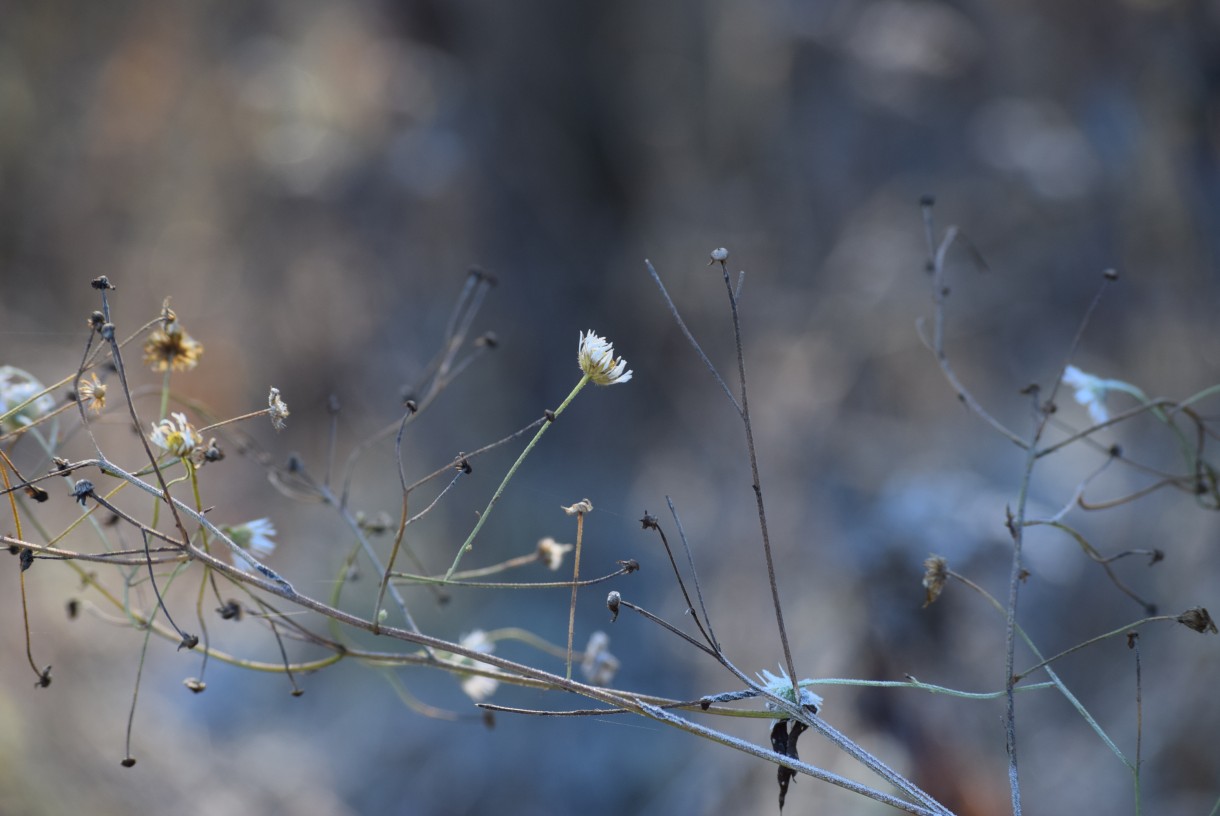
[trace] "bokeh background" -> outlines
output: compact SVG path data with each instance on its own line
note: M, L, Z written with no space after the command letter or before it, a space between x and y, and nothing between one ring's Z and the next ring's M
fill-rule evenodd
M657 543L635 520L674 499L693 547L714 626L738 666L773 670L780 662L740 423L671 320L642 263L650 257L714 363L735 383L731 324L719 272L704 265L711 248L729 247L731 271L747 269L741 302L755 434L795 661L803 676L923 680L981 692L1003 687L1003 620L960 585L924 610L921 561L934 551L994 593L1004 594L1010 557L1003 513L1017 498L1023 455L962 408L919 339L917 321L932 314L919 196L935 194L937 228L957 223L986 266L964 249L951 254L947 350L965 382L995 416L1023 434L1032 426L1026 384L1051 385L1106 268L1119 270L1073 358L1083 369L1179 399L1216 382L1220 176L1220 2L940 2L936 0L525 2L52 2L0 4L0 357L50 383L75 371L98 300L87 281L109 275L120 335L155 317L165 296L206 353L173 387L228 416L259 408L275 384L293 409L288 431L275 435L262 419L246 429L277 463L296 452L315 474L326 470L330 395L339 397L338 456L399 416L401 398L426 371L468 268L476 263L499 278L474 326L500 339L421 419L406 440L406 470L415 477L526 424L569 393L579 330L608 334L636 372L628 386L585 391L524 466L480 538L472 566L530 551L541 536L574 537L558 506L589 496L584 572L636 557L644 570L614 588L677 623L684 608ZM409 710L378 669L345 664L305 679L300 699L281 678L211 664L206 694L191 695L180 681L199 672L198 658L154 639L141 681L130 770L118 766L142 636L89 615L68 622L63 603L83 594L69 571L44 562L27 574L36 661L54 664L54 685L35 691L25 660L14 561L0 619L0 813L45 814L775 813L774 768L646 721L499 717L488 731L449 677L419 670L394 673L418 699L461 716L445 722ZM826 687L824 716L965 815L1007 810L1002 706L899 691ZM1220 640L1155 623L1141 637L1144 813L1205 814L1219 797L1214 696ZM1162 491L1131 506L1065 516L1103 552L1160 547L1167 559L1152 569L1138 556L1115 565L1125 582L1167 612L1219 604L1216 515L1182 492ZM1021 770L1028 813L1133 812L1132 776L1061 697L1048 692L1019 699ZM222 522L269 516L281 532L272 565L305 590L324 596L350 541L332 510L294 503L272 489L255 459L233 452L203 473L205 501ZM1020 621L1048 654L1142 616L1065 535L1031 531ZM735 687L726 672L638 617L609 624L600 587L581 596L577 641L606 628L623 687L686 698ZM565 593L459 593L442 609L422 590L407 595L424 629L453 639L475 628L525 627L558 644L566 632ZM1135 663L1123 637L1063 660L1062 676L1130 758L1136 753ZM519 448L514 444L483 458L414 536L421 558L442 570ZM1040 463L1030 493L1034 515L1056 514L1106 456L1081 445ZM360 458L352 507L370 515L399 508L391 443ZM1147 416L1099 435L1141 461L1180 473L1173 438ZM890 811L803 778L789 794L787 813ZM261 660L277 658L265 633L211 621L218 644ZM1098 501L1142 487L1153 477L1115 464L1088 487ZM123 415L112 407L97 423L109 453L138 462ZM803 758L871 782L830 746L805 736ZM581 701L508 688L497 702L564 709ZM68 456L91 454L69 413L60 425ZM75 510L58 492L39 516L54 530ZM1089 420L1063 391L1056 434ZM369 576L347 590L351 609L371 609ZM554 659L506 642L498 653L560 668ZM748 722L723 727L765 744L765 726ZM25 441L11 451L28 468L47 464ZM155 420L156 398L141 397L142 417Z

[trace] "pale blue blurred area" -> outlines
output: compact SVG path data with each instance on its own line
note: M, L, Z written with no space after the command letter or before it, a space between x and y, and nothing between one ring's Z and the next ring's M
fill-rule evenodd
M921 561L934 550L999 596L1006 592L1009 544L1002 520L1018 491L1022 454L962 408L919 339L916 320L932 316L919 196L935 194L937 228L958 224L967 240L950 256L949 351L961 377L997 418L1025 434L1030 414L1025 384L1051 384L1106 267L1119 270L1074 358L1083 369L1179 399L1216 382L1220 188L1220 3L1170 0L956 3L933 0L571 2L60 2L3 4L0 19L0 364L18 365L49 383L76 370L97 296L87 281L105 273L121 337L156 316L165 297L206 351L200 367L173 382L226 417L260 408L274 384L293 409L288 431L276 435L260 421L248 430L277 464L296 451L314 474L326 469L329 395L339 397L338 463L353 445L399 417L401 395L425 372L471 264L498 276L473 332L495 331L500 346L472 366L407 434L405 468L412 479L531 422L575 386L578 332L605 333L636 372L630 384L583 392L531 457L481 535L472 566L530 552L540 537L574 538L558 505L592 499L582 574L610 572L616 559L638 558L642 572L581 594L576 645L598 628L610 633L620 687L683 698L733 689L733 677L665 632L626 614L611 626L602 601L608 587L679 624L684 606L657 541L637 521L648 510L673 529L664 498L673 497L690 537L718 634L743 670L773 670L780 660L740 423L670 317L643 264L650 258L718 369L737 382L725 288L707 253L725 245L731 272L747 269L741 300L756 441L797 669L807 676L918 678L979 691L1003 686L1003 620L959 586L924 611ZM66 623L61 606L80 590L69 572L41 562L30 575L37 660L55 664L55 684L35 694L26 671L13 582L3 593L0 813L373 813L775 813L774 768L638 718L538 719L500 714L489 731L450 678L418 669L395 673L416 697L466 718L446 723L409 711L376 669L346 664L303 678L300 699L280 677L211 664L202 696L181 687L199 661L154 638L134 726L135 769L118 767L141 635L90 616ZM1008 806L1000 707L897 692L825 689L827 716L965 815L1001 812ZM1208 682L1218 669L1215 640L1162 623L1144 629L1144 812L1205 813L1218 797ZM1215 518L1183 494L1164 492L1130 508L1070 516L1102 551L1160 547L1168 558L1151 571L1138 556L1115 568L1167 614L1198 605L1218 610ZM1022 772L1029 812L1129 812L1130 776L1060 697L1022 698ZM306 593L325 596L351 541L333 512L280 497L251 458L232 455L203 474L207 502L225 523L270 516L281 533L273 564ZM1021 621L1049 654L1141 615L1070 542L1040 529L1031 533ZM475 628L527 627L555 644L566 640L567 593L456 593L447 607L417 589L407 594L422 629L455 639ZM1125 643L1109 642L1062 666L1064 676L1125 751L1134 753L1134 667ZM474 461L474 471L412 535L429 570L443 571L523 442ZM1105 457L1082 448L1040 464L1031 500L1037 513L1055 514ZM392 440L362 458L353 483L353 510L399 512ZM1164 469L1181 469L1164 429L1146 417L1101 437ZM883 812L804 778L790 791L786 812ZM261 628L213 620L210 633L247 658L275 661L279 651ZM586 701L503 688L495 701L562 710ZM104 443L137 459L122 417L111 408L98 424ZM859 779L864 774L809 734L801 756ZM1099 498L1120 495L1148 482L1115 466L1092 487ZM368 571L343 596L349 609L369 615L374 579ZM562 662L506 642L496 652L562 672ZM1079 429L1087 417L1062 391L1059 418ZM766 745L765 725L747 721L722 727ZM65 451L87 457L89 442L76 432ZM32 446L21 444L18 461L43 465ZM159 376L137 370L137 384L155 389Z

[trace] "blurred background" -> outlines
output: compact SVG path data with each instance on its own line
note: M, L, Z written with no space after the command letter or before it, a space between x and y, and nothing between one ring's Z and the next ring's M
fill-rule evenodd
M474 567L532 551L539 537L575 538L558 505L591 498L581 573L611 572L617 559L638 558L642 572L581 594L576 642L603 628L621 665L617 686L687 699L736 687L733 677L673 637L628 613L611 626L603 602L607 588L681 625L684 607L662 550L637 520L649 510L675 535L665 498L672 497L689 536L715 630L738 667L774 671L782 659L765 577L742 428L727 400L681 335L643 264L649 257L714 364L736 384L732 326L719 270L705 265L710 249L728 247L730 271L746 270L740 305L755 435L794 658L801 676L923 680L978 692L1003 688L1003 619L961 584L923 610L922 561L933 551L996 595L1005 595L1011 553L1003 515L1018 499L1023 453L962 408L918 334L932 310L919 197L935 194L937 230L956 223L986 268L961 245L950 255L947 350L964 382L995 417L1024 436L1032 425L1025 385L1051 386L1106 268L1118 270L1073 359L1084 370L1178 399L1216 383L1220 174L1220 3L1209 0L946 2L931 0L524 2L49 2L0 5L0 358L51 384L76 370L98 299L88 280L105 273L120 336L156 317L165 297L205 352L197 370L173 376L174 389L229 417L264 407L269 384L280 388L293 413L278 436L263 418L243 428L279 463L295 452L314 475L326 472L330 395L338 397L337 457L393 421L437 350L469 266L477 264L499 279L473 325L499 339L415 424L403 443L406 474L414 479L535 419L575 385L578 332L607 334L635 371L629 385L584 391L515 478L465 563ZM414 669L392 672L419 700L458 715L458 723L426 717L404 706L380 669L346 663L304 679L299 699L282 678L211 663L204 695L183 689L199 658L152 639L133 725L133 769L118 766L143 637L90 614L68 622L64 602L89 596L69 570L41 562L27 574L36 662L54 665L54 685L38 691L26 664L14 561L0 618L0 812L7 814L252 813L775 814L775 768L641 719L498 717L489 731L451 677ZM826 686L824 716L963 815L1007 812L1002 703ZM1212 696L1220 641L1165 622L1141 630L1143 812L1205 814L1219 797ZM1111 511L1065 515L1103 554L1160 547L1162 564L1137 555L1114 565L1124 582L1166 613L1220 605L1216 517L1189 495L1167 490ZM1131 774L1058 694L1043 691L1018 700L1021 770L1027 813L1134 812ZM218 524L268 516L281 532L270 564L306 593L325 596L352 541L332 509L282 497L253 458L234 451L202 472L204 500ZM1047 655L1144 615L1065 534L1032 529L1020 621ZM444 638L516 625L558 644L566 639L567 593L458 592L443 609L426 590L405 590L420 626ZM1061 675L1130 759L1136 756L1135 659L1121 636L1061 661ZM425 565L442 572L523 443L476 460L473 474L412 532ZM1031 516L1057 514L1106 455L1081 444L1040 462L1031 490ZM351 507L368 515L400 509L392 439L359 458ZM1140 461L1178 474L1184 468L1172 436L1147 415L1097 435ZM890 810L800 777L784 812L886 813ZM209 619L218 646L268 662L279 654L265 631ZM115 403L94 424L115 461L139 463L129 424ZM1114 463L1085 493L1100 502L1151 484L1153 476ZM810 733L801 758L870 783L868 774ZM583 701L502 687L494 701L536 708L582 707ZM57 532L77 510L58 487L37 517ZM1061 390L1055 435L1088 426L1087 413ZM60 421L65 456L92 455L71 412ZM374 582L367 572L345 592L346 607L368 615ZM496 652L562 672L562 661L506 641ZM710 723L767 745L762 721ZM162 382L132 351L128 362L145 394ZM48 462L27 439L9 452L36 471ZM158 418L156 398L137 402L145 424Z

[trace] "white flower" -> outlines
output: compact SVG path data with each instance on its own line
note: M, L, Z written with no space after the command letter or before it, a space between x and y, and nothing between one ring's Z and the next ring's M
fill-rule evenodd
M757 675L766 691L796 705L796 701L793 692L793 683L781 666L778 677L765 669ZM822 704L822 697L804 688L800 688L800 706L814 706L815 712L821 710ZM781 709L773 702L767 701L766 706L768 711L776 712ZM801 681L802 685L811 681ZM780 719L787 719L785 715Z
M475 702L480 702L493 694L498 687L499 681L494 678L477 675L465 675L461 682L462 691ZM476 629L461 638L460 645L477 652L490 655L494 650L494 642L489 639L484 631ZM491 665L462 656L456 659L459 664L473 668L495 670Z
M581 666L581 671L585 678L593 685L605 686L611 683L620 665L619 660L608 651L609 638L603 631L597 631L592 634L584 651Z
M275 549L276 543L271 539L278 533L270 520L266 518L260 518L236 527L229 527L224 529L237 546L249 551L257 557L261 559L271 555Z
M1076 390L1075 400L1087 408L1090 416L1096 425L1107 422L1110 418L1105 402L1107 394L1111 389L1132 392L1133 387L1119 381L1102 379L1082 371L1077 367L1070 365L1064 370L1063 383Z
M280 396L279 388L271 387L268 398L269 411L269 415L274 428L278 431L283 430L286 426L284 419L290 415L288 407L283 401Z
M201 440L194 428L189 424L184 414L176 412L171 415L173 419L162 419L160 423L154 424L150 439L155 445L180 458L184 458L190 455Z
M613 344L590 330L580 335L578 362L581 369L596 385L608 385L630 381L633 372L626 370L626 361L621 358L615 358Z
M46 389L38 380L23 370L8 365L0 367L0 415L4 415L18 406L34 398L30 402L3 422L3 429L14 430L30 424L39 418L52 412L56 404L50 394L42 393Z
M537 547L537 553L539 560L544 561L550 570L557 571L562 565L565 553L574 549L573 545L556 542L552 537L546 537L539 541Z

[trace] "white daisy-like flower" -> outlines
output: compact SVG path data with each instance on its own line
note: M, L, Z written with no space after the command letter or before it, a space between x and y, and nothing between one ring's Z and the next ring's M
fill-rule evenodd
M494 678L477 675L465 675L461 682L462 691L475 702L480 702L491 696L498 687L499 681ZM462 646L480 653L489 654L494 651L494 642L488 638L485 631L476 629L462 637L459 642ZM474 668L496 670L491 665L462 656L457 658L457 663Z
M1065 369L1063 376L1063 383L1075 389L1075 400L1081 405L1086 407L1091 418L1097 425L1108 421L1110 417L1105 403L1106 395L1114 386L1114 381L1105 380L1084 372L1072 364Z
M613 344L605 338L595 334L591 330L580 334L578 361L580 368L596 385L608 385L630 381L633 372L626 369L626 361L621 358L615 358Z
M539 560L544 561L550 570L557 571L562 565L566 553L574 549L573 545L559 543L549 536L538 541L537 552Z
M594 685L605 686L610 684L620 666L620 661L608 651L609 637L603 631L595 631L591 636L584 651L581 666L581 672L588 682Z
M169 419L164 419L153 425L153 430L149 440L159 447L176 456L182 458L188 457L201 442L197 432L182 413L174 412Z
M46 390L42 383L24 370L5 365L0 367L0 415L4 415L21 404L33 399L16 413L4 420L3 430L16 430L52 412L55 408L55 402L51 395L42 392Z
M269 415L274 428L278 431L283 430L286 426L285 420L290 414L288 407L283 401L280 396L279 388L271 387L268 398L269 411Z
M273 553L277 545L272 539L277 533L273 523L267 518L260 518L235 527L226 527L225 531L236 545L249 551L259 559L265 558Z
M757 674L763 686L770 693L797 705L794 695L792 681L781 666L779 676L765 670ZM815 711L820 711L822 707L822 697L804 688L800 688L800 706L813 706ZM781 709L773 702L767 701L766 706L768 711L776 712ZM787 714L780 718L786 718ZM801 683L810 682L806 680Z

